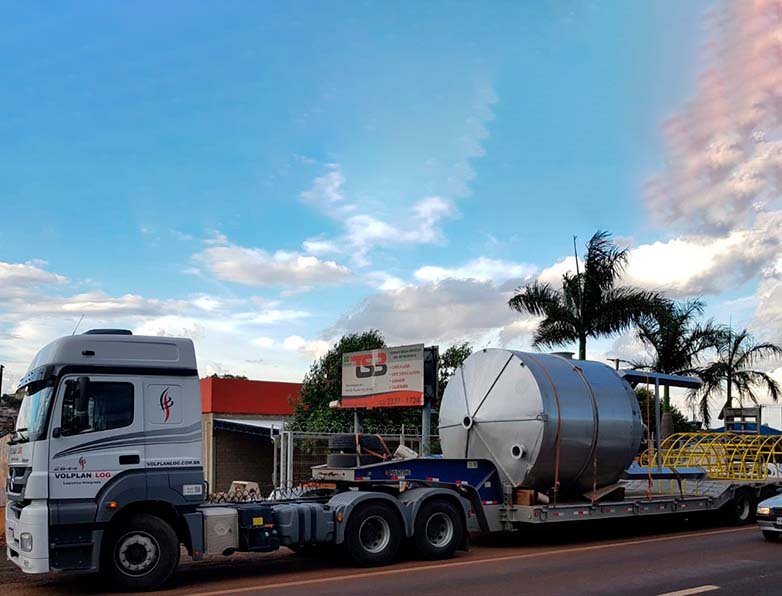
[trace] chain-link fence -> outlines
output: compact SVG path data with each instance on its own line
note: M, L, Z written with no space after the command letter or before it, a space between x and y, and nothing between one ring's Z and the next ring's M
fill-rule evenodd
M273 472L271 478L254 479L249 485L234 483L230 490L210 494L208 500L215 503L226 502L252 502L270 499L278 500L282 499L316 497L327 492L333 487L313 480L312 468L326 463L330 454L339 453L341 449L329 447L330 440L337 435L344 437L347 433L337 432L289 430L284 427L273 435ZM423 450L420 428L393 427L389 426L381 427L376 426L362 428L362 434L374 435L382 449L371 453L380 460L393 458L400 444L420 454ZM440 453L438 436L432 435L429 452L434 455ZM348 449L348 453L355 453L354 449Z

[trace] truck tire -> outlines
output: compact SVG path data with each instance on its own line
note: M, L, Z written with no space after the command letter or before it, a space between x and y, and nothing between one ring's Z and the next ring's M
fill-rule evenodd
M755 518L755 512L756 503L751 491L745 488L740 488L735 491L733 499L728 505L728 511L729 520L735 525L744 525L752 523Z
M367 465L381 462L382 460L376 456L370 455L342 454L338 452L327 455L326 465L330 467L343 468L353 468L359 465Z
M343 453L356 453L356 435L351 433L341 433L330 436L328 446L332 452ZM371 434L359 434L358 439L358 443L363 449L367 449L379 453L383 453L387 450L378 436Z
M768 530L763 530L762 533L763 537L768 541L773 542L780 542L782 539L782 533L776 531Z
M157 516L146 514L134 514L107 532L103 539L104 546L102 556L101 569L112 585L126 591L148 591L157 589L170 579L179 564L180 546L178 538L172 527Z
M371 502L360 506L350 514L347 523L343 545L350 560L357 566L365 567L385 565L394 561L398 553L402 539L403 531L401 522L396 512L387 504L380 502Z
M451 558L462 542L464 529L463 516L453 504L445 500L437 499L426 502L419 511L415 520L413 540L417 551L421 558L431 560Z

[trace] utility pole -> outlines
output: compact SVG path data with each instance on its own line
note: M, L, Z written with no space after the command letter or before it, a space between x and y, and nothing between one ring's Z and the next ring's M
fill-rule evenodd
M615 365L615 370L619 371L620 363L632 364L631 362L620 358L607 358L607 360L614 363Z
M3 373L4 369L4 365L0 364L0 396L3 394L2 389Z

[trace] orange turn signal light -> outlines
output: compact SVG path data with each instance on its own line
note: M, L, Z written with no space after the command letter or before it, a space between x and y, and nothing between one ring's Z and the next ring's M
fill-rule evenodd
M118 505L119 504L115 501L111 501L107 503L107 508L110 509L117 509Z

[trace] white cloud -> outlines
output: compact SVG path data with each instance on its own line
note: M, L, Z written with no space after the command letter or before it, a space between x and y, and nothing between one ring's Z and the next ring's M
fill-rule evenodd
M440 225L443 219L458 217L458 212L452 201L440 196L427 196L405 208L389 208L386 204L379 208L376 202L366 200L359 203L349 200L344 191L345 178L338 164L331 164L327 173L315 179L312 188L300 194L305 201L318 207L329 217L338 221L345 233L333 238L320 236L303 240L302 247L307 254L316 256L340 254L349 255L357 266L365 266L369 264L368 254L377 247L385 247L412 244L431 244L441 242L443 237Z
M372 286L381 290L381 291L398 290L406 285L403 280L388 273L383 271L375 271L367 274L368 283Z
M343 252L342 250L335 241L317 238L313 238L303 241L302 246L306 253L316 256L320 256L330 254L339 254Z
M339 164L330 164L329 169L325 174L315 179L311 188L301 193L301 198L306 201L314 204L321 208L327 209L331 209L338 205L341 210L346 209L350 210L354 208L353 206L345 203L346 198L344 192L345 177L342 172Z
M306 256L298 253L282 251L271 253L261 249L229 245L211 247L193 257L203 264L221 280L256 286L312 286L340 284L352 276L349 269L330 260L326 261L313 256Z
M247 320L259 325L271 325L303 319L309 316L308 312L301 310L271 309L250 315Z
M782 121L779 117L782 70L775 58L779 50L779 25L765 2L736 3L726 2L714 10L711 23L721 22L729 25L711 28L711 39L703 45L706 49L695 95L665 124L664 131L668 145L666 166L648 185L648 204L653 216L663 222L707 234L721 234L747 225L758 211L776 208L780 205L779 181L782 174Z
M753 328L757 331L758 335L766 339L782 344L782 275L762 279L759 284L756 297L757 304L752 323Z
M204 239L204 244L214 246L220 246L228 244L228 240L226 236L222 233L216 230L211 237L205 240Z
M451 268L432 266L425 266L418 269L414 274L415 278L421 281L439 281L445 279L471 279L484 282L488 281L501 282L509 280L515 280L521 283L534 274L537 268L533 265L483 257L479 257L460 266Z
M331 347L330 343L324 340L307 340L299 336L289 336L284 339L282 345L285 350L296 352L300 352L308 355L314 359L320 358L328 352Z
M731 287L755 278L782 249L782 237L779 231L782 221L782 212L765 214L759 217L755 227L751 229L736 230L723 237L687 237L644 245L632 250L625 278L629 283L666 290L674 296L681 296L705 294L718 294Z
M782 212L772 212L759 215L752 228L735 230L724 236L684 236L665 241L659 241L638 246L629 251L628 264L622 279L622 283L664 291L672 297L679 297L717 294L755 278L773 262L782 249ZM575 257L566 257L539 273L538 280L559 287L563 273L575 271Z
M256 346L263 348L270 348L274 346L276 342L273 338L267 337L258 337L251 340L251 343Z
M34 287L46 284L61 284L67 281L66 277L47 271L41 267L47 265L45 261L37 260L19 263L0 262L0 295L8 295L12 293L16 293L24 288Z
M396 218L402 223L389 223L373 215L360 214L349 217L345 222L345 234L338 243L347 247L346 253L350 254L356 264L362 266L369 264L367 256L375 247L424 244L432 244L444 241L440 225L442 219L458 217L458 212L453 203L441 197L427 197L412 206L409 212Z
M511 292L488 281L448 279L440 281L424 283L381 292L366 299L353 311L341 317L325 334L330 337L375 328L382 331L390 344L399 344L423 342L454 343L467 340L483 346L488 341L520 341L527 332L522 324L518 324L500 338L501 331L515 322L529 318L510 310L507 304Z

